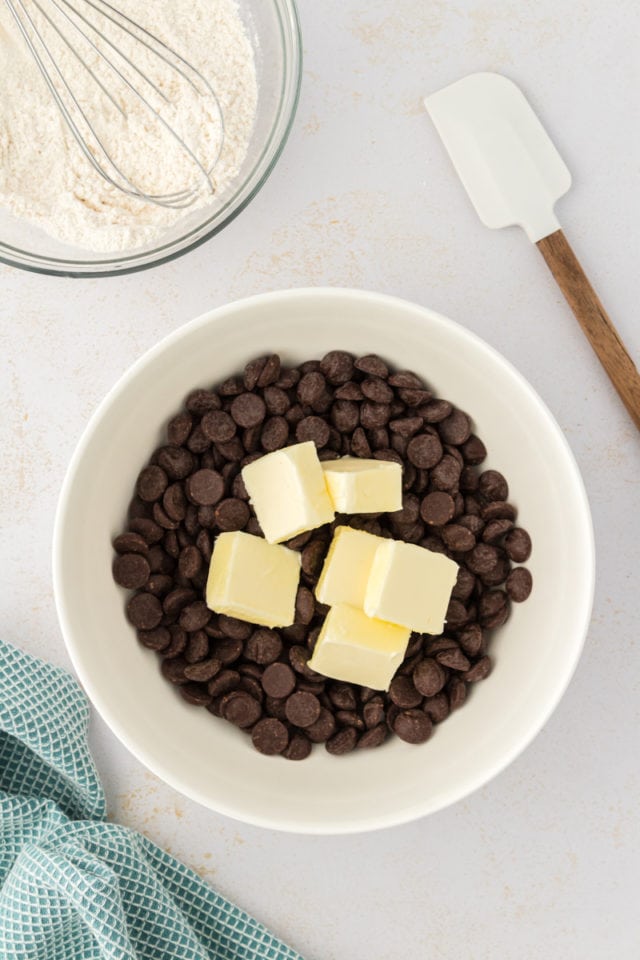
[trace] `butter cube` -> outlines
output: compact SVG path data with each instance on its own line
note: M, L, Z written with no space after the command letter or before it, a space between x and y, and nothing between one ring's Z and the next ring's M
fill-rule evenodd
M284 627L293 624L295 617L295 602L299 579L301 557L299 553L282 546L267 543L263 538L237 531L220 534L216 539L210 565L206 589L206 603L211 610L249 622L269 627Z
M323 472L314 442L308 441L269 453L243 468L242 477L265 537L269 543L279 543L306 531L331 522L334 517L334 509L328 494Z
M396 671L403 661L411 630L398 625L367 617L360 609L344 604L338 604L330 609L317 640L312 657L307 664L310 668L328 677L380 690L387 690Z
M345 456L340 459L324 462L322 466L330 497L337 512L352 514L377 513L400 510L402 506L402 470L400 465L394 462Z
M371 617L376 617L402 625L414 631L436 635L442 633L451 593L458 575L458 565L444 555L413 544L394 540L385 540L379 545L374 557L367 586L363 610Z
M343 603L356 607L363 608L366 590L373 559L377 549L383 538L346 526L340 526L336 529L315 590L316 596L321 603L331 605Z

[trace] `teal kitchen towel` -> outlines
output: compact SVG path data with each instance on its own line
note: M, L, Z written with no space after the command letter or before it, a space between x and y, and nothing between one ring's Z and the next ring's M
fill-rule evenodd
M87 743L88 704L76 681L68 673L0 641L0 959L10 960L301 960L300 956L242 910L224 899L190 870L141 835L123 826L105 822L105 798Z

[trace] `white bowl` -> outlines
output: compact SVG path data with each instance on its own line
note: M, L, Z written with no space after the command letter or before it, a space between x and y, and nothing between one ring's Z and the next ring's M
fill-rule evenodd
M562 696L579 658L590 617L594 578L594 546L589 507L579 472L564 436L539 397L516 370L492 348L460 326L424 308L390 297L355 290L301 289L258 296L217 309L182 327L144 355L110 392L92 418L71 461L58 506L54 539L54 579L57 607L68 650L83 686L109 727L139 760L179 791L222 814L265 827L305 833L352 833L403 823L445 807L483 785L515 758L541 729ZM186 704L161 677L154 654L140 646L124 615L124 595L111 579L112 537L121 530L138 471L161 439L162 426L194 386L210 386L242 368L249 357L276 350L287 362L319 357L332 348L379 353L398 367L416 370L440 394L470 413L490 453L486 464L505 473L521 524L531 533L534 549L528 565L535 581L532 595L495 634L491 649L496 664L490 677L475 687L465 706L445 721L427 744L413 747L395 739L381 748L336 758L317 748L305 762L296 763L257 754L244 734L205 711Z

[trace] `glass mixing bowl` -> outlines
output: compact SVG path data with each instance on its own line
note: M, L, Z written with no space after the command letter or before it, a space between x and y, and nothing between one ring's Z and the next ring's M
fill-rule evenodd
M6 209L0 209L0 261L24 269L45 274L80 277L109 276L141 270L176 258L218 233L245 208L263 185L276 163L289 133L297 105L301 78L301 36L295 0L239 0L239 7L254 49L258 89L258 101L255 126L243 165L231 188L216 202L184 214L178 221L163 232L160 242L113 254L96 253L67 245L50 236L38 227L9 213Z

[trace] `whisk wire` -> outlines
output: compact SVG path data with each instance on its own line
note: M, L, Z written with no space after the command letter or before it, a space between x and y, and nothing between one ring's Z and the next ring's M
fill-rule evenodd
M201 174L201 185L165 194L148 193L134 184L120 168L106 147L61 70L42 32L37 26L24 0L5 0L8 7L71 133L92 166L106 181L128 195L163 206L182 208L192 204L204 182L213 193L211 175L220 156L224 140L224 119L221 106L209 81L183 57L155 35L104 0L77 0L140 44L182 78L198 96L209 96L214 105L220 132L215 153L207 165L199 159L184 138L165 118L96 41L102 42L167 104L170 100L161 88L122 50L70 0L47 0L107 67L177 143ZM126 118L126 112L61 28L37 0L31 0L34 6L116 109ZM85 126L89 136L80 129L78 121ZM70 104L77 115L71 115ZM67 102L60 89L66 92ZM34 37L42 49L37 47Z

